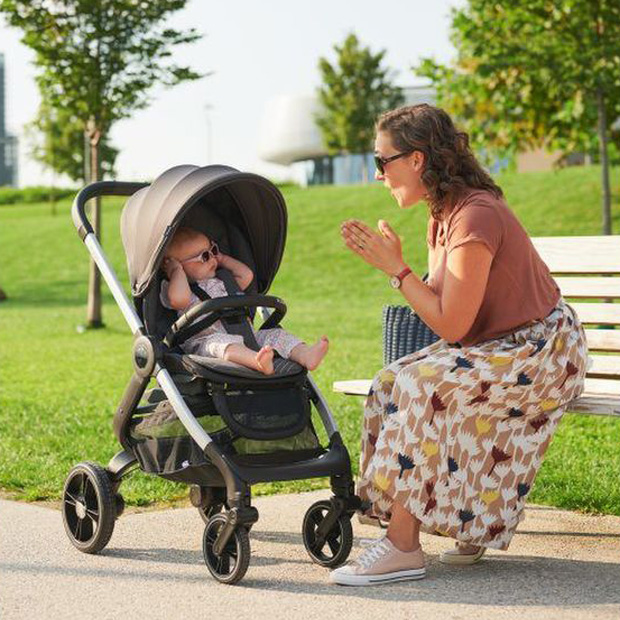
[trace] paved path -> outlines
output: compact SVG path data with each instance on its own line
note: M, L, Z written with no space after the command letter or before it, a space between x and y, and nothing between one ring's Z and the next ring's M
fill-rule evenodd
M421 581L362 589L329 585L326 570L312 564L305 552L299 531L305 510L313 501L330 496L328 491L255 498L260 518L251 533L252 562L244 580L236 587L216 584L203 564L201 548L203 524L195 509L188 508L125 514L118 521L109 547L96 557L77 552L66 539L58 510L0 499L0 620L112 619L139 620L216 618L310 620L357 618L384 620L452 618L481 620L546 618L571 619L620 619L620 518L586 516L569 512L530 506L508 553L491 550L481 564L463 568L438 564L437 553L452 544L447 539L425 536L423 542L429 561L428 577ZM375 537L380 531L353 521L356 537ZM351 557L361 551L356 541Z

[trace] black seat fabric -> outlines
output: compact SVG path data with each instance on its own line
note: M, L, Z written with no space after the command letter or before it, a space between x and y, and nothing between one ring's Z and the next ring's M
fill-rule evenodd
M235 363L220 359L189 354L175 354L171 353L164 356L164 363L171 371L179 371L184 370L200 377L211 378L211 371L228 376L252 379L279 379L299 376L307 371L301 366L293 361L280 358L274 358L274 371L273 375L267 375Z

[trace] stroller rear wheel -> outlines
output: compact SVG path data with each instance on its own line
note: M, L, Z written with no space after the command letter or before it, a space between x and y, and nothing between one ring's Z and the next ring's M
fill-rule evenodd
M319 529L332 507L332 503L328 500L321 500L313 504L306 513L303 521L302 532L305 548L314 562L322 566L332 568L343 564L347 559L351 551L353 540L353 532L350 517L347 513L341 514L328 532L323 532Z
M249 566L251 552L248 531L244 526L237 527L220 555L216 554L214 550L214 545L220 531L227 522L227 516L223 512L214 515L209 519L204 531L203 540L203 553L205 564L215 579L222 583L229 584L235 584L243 578Z
M65 530L72 544L82 552L96 554L106 546L112 535L117 515L119 511L119 503L111 481L106 470L96 463L88 462L82 462L73 467L68 476L64 485L63 496L62 513Z

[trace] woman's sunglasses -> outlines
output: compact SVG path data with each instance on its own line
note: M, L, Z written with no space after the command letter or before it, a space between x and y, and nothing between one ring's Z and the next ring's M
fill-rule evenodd
M217 257L219 253L219 249L216 243L212 241L211 247L197 255L181 261L182 264L196 262L205 263L209 261L213 255L213 257Z
M385 158L378 155L374 155L374 160L377 171L382 175L385 173L385 166L389 163L412 153L414 151L407 151Z

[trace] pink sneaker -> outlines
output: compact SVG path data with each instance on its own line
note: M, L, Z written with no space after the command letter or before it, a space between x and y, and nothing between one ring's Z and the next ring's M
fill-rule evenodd
M421 547L411 552L405 552L398 550L386 536L380 539L370 546L366 548L356 560L330 572L329 578L332 583L354 586L372 585L425 578L425 560Z

